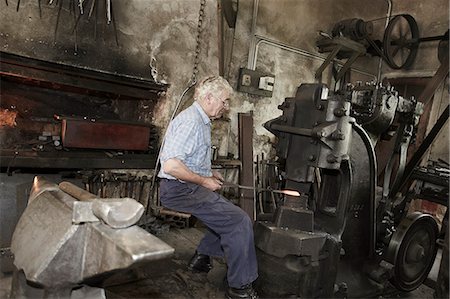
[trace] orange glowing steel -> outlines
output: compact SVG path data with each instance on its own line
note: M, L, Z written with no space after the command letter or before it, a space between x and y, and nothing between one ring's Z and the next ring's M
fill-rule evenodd
M15 111L9 111L8 109L4 109L0 108L0 127L9 126L9 127L13 127L17 125L16 122L17 112Z

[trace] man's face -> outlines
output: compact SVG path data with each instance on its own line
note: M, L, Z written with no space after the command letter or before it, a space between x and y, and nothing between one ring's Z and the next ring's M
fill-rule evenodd
M224 113L224 112L229 110L229 96L231 96L227 93L223 93L219 95L210 95L211 99L210 111L209 116L212 119L217 119L221 117Z

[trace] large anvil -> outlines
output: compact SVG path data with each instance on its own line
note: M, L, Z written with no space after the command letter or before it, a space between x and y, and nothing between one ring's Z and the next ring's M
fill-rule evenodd
M102 222L73 223L72 218L74 203L78 200L64 192L55 184L36 176L31 192L28 204L15 229L12 239L11 250L14 255L14 263L17 268L23 271L27 280L49 289L64 288L82 284L87 279L102 274L128 268L139 263L154 261L166 258L173 254L174 249L164 242L136 225L125 228L115 229Z

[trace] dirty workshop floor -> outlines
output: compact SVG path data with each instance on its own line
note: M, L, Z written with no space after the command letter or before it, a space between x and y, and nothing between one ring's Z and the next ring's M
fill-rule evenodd
M171 228L169 233L158 236L176 249L174 256L170 261L166 261L162 267L158 267L154 270L144 267L140 267L133 271L133 275L136 280L129 283L108 287L106 289L107 298L117 299L132 298L176 298L182 299L225 298L223 281L226 274L226 266L223 260L213 259L213 269L207 274L194 274L186 269L187 263L192 256L199 242L203 235L203 228L198 228L176 229ZM404 294L399 294L394 297L383 297L388 298L432 299L434 290L424 284L412 292ZM436 274L438 270L434 269L430 272L430 276ZM435 261L440 265L440 258Z
M162 262L161 265L145 265L112 278L111 280L123 281L128 279L133 280L128 283L117 285L112 282L107 281L106 294L108 299L135 298L224 298L224 289L223 282L226 272L226 267L224 261L214 259L213 263L214 267L208 274L204 273L194 274L187 270L187 265L204 233L203 228L195 228L177 229L171 228L169 232L163 234L158 237L176 249L173 257L169 260Z
M194 252L197 245L203 234L203 228L197 228L175 229L171 228L169 232L158 236L176 249L174 256L170 260L166 260L161 263L154 263L140 266L128 271L117 274L106 280L106 299L144 298L175 298L180 299L225 298L223 281L226 271L226 267L223 261L214 259L214 268L207 274L193 274L186 269L186 265ZM429 299L433 298L433 289L423 285L411 293L395 296L395 298L408 298L412 299L419 298ZM6 275L0 272L0 299L8 298L11 282L11 275Z

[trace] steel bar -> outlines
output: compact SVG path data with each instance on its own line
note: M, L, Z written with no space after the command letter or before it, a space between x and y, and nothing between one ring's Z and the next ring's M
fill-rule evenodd
M91 4L88 16L88 19L90 19L92 15L92 13L94 9L96 2L96 0L90 0L92 1Z
M73 28L71 33L73 34L75 33L80 20L82 16L82 14L79 14L77 18L76 19L75 24Z
M74 46L74 50L76 54L78 50L78 36L76 28L77 19L76 12L76 5L75 0L73 0L71 3L71 10L73 10L74 27L75 29L74 33L75 33L74 37L75 39Z
M79 0L79 1L78 5L80 10L80 14L84 14L83 4L84 0Z
M97 33L98 17L98 5L95 5L95 14L94 31L94 40L97 41ZM97 0L93 0L95 1Z
M113 27L115 37L116 45L119 46L117 30L116 25L115 16L114 18L114 13L112 5L112 2L110 5L110 11Z
M191 216L191 214L179 212L171 210L165 208L161 208L159 211L160 214L163 215L167 215L174 216L182 218L190 218Z
M258 192L267 192L276 193L293 196L300 196L300 194L298 191L294 190L287 190L289 189L283 190L276 190L269 188L261 188L249 186L242 185L231 183L225 183L221 186L224 187L226 187L243 189L250 190L254 190Z
M105 0L106 11L107 23L108 24L112 23L111 22L111 0Z
M306 136L308 137L313 135L313 133L311 129L307 129L294 127L283 125L276 124L272 124L271 128L274 130L276 130L282 132L289 133L302 136Z
M252 113L238 113L238 143L239 147L238 154L241 160L242 164L239 174L239 183L245 185L254 185L254 173L253 150L252 142L248 142L253 140L253 117ZM256 211L255 206L256 193L252 192L244 190L241 195L240 202L241 207L254 221L256 218Z
M54 42L56 42L57 30L58 30L59 22L61 14L63 0L60 0L58 8L57 19L55 27L54 36Z

